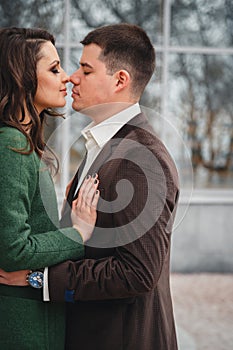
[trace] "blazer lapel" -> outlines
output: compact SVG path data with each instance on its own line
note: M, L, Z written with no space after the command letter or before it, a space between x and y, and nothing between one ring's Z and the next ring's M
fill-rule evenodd
M132 131L135 127L139 127L144 124L146 120L143 114L138 114L140 115L135 116L132 120L121 128L113 137L113 138L108 141L99 154L93 163L88 171L89 174L98 173L99 170L102 165L108 160L122 140L124 140L128 133Z
M143 127L147 124L147 120L143 114L139 114L133 118L130 122L123 126L116 134L113 138L108 141L94 161L91 166L87 172L88 174L99 173L99 170L114 153L115 150L118 146L132 130L138 127ZM77 173L76 173L70 189L65 207L60 223L62 226L66 221L66 226L69 221L69 225L71 224L70 215L72 203L73 199L74 201L74 196L78 183L80 177L86 161L86 155L78 169ZM104 192L105 188L101 188L101 184L100 183L100 191ZM106 166L104 175L106 176ZM109 177L109 186L111 182ZM77 193L75 197L79 194ZM111 172L112 174L112 167Z
M72 225L71 224L70 214L71 212L72 202L75 198L74 197L75 193L79 180L80 177L86 161L87 153L86 154L79 167L75 175L70 188L65 205L61 220L60 221L60 227L64 227Z
M111 140L107 142L107 143L103 148L92 164L89 170L88 171L89 174L98 173L98 172L100 168L107 160L111 155L118 142L115 140L111 139Z

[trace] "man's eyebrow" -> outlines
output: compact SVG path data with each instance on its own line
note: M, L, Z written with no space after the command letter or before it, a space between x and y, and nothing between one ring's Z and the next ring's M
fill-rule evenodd
M81 63L83 62L80 62L80 65L83 67L92 68L90 69L94 68L89 64L85 62Z

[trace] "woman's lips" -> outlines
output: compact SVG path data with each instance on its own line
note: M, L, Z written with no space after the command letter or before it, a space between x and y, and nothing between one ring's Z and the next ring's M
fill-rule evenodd
M62 92L66 97L67 93L67 92L66 88L59 91Z

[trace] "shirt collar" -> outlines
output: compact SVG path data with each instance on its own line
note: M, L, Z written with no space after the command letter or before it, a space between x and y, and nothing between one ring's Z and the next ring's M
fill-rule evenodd
M82 130L82 133L87 142L91 139L94 139L95 143L101 148L120 130L122 126L123 126L128 122L135 116L141 112L140 108L139 103L133 105L116 114L100 123L96 125L92 122Z

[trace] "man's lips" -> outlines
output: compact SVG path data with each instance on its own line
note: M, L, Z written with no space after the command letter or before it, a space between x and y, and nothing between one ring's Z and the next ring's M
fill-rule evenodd
M73 96L73 95L80 96L79 92L74 90L72 90L72 98Z

